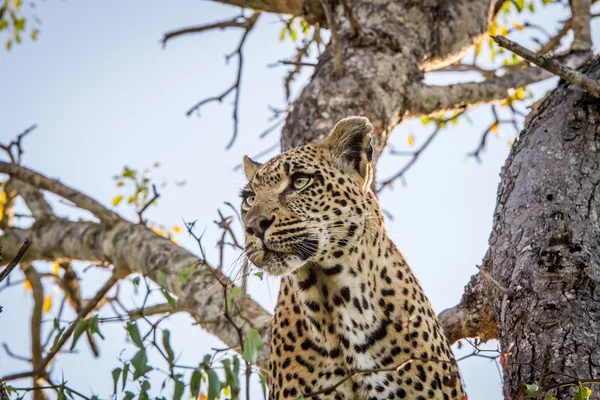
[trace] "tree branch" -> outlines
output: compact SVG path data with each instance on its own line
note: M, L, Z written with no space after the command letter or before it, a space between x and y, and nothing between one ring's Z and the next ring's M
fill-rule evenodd
M0 162L0 173L5 173L32 186L42 190L46 190L56 194L73 203L80 208L91 212L104 223L113 224L121 220L121 217L109 210L93 199L83 194L64 185L57 180L49 178L31 170L12 163Z
M7 267L0 272L0 283L6 278L19 263L29 248L32 242L29 238L27 238L18 252L14 257L12 261L7 265ZM2 259L2 248L0 245L0 263Z
M222 30L228 28L243 28L248 29L251 23L251 19L239 16L229 20L203 25L192 27L184 28L168 32L164 34L162 41L163 48L166 47L167 41L174 38L179 36L197 33L205 32L211 30L218 29Z
M564 65L544 55L537 54L506 38L501 36L494 36L493 39L498 45L516 54L565 80L580 87L596 97L600 97L600 84L596 81L583 74Z
M591 52L592 47L591 28L590 24L591 20L591 15L590 11L591 5L591 0L570 0L572 13L571 24L574 34L574 40L571 46L571 51L576 51Z
M551 73L540 68L530 67L500 77L488 79L480 83L473 82L444 86L433 86L421 84L413 85L410 102L408 109L408 117L415 117L465 108L469 108L507 98L509 90L523 87L552 77Z

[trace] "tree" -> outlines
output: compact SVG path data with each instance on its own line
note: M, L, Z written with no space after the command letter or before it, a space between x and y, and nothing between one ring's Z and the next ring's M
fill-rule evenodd
M595 140L598 111L594 96L597 63L587 68L591 81L574 72L591 58L590 1L571 0L572 18L533 55L498 36L496 42L539 66L531 66L518 58L498 72L456 63L474 46L480 47L488 32L499 29L491 20L509 7L524 8L524 2L465 1L448 2L433 0L417 2L342 1L334 4L324 1L278 2L229 0L222 2L255 10L232 20L166 33L164 43L181 35L221 28L241 28L243 35L236 53L239 69L235 82L220 95L199 102L190 112L234 93L234 140L236 136L244 41L264 12L293 15L282 33L297 36L295 19L301 20L307 40L290 65L294 67L286 84L294 78L311 46L321 49L321 28L331 29L331 40L320 55L311 80L292 104L286 118L281 140L283 150L322 139L337 120L353 114L365 115L375 124L375 159L380 158L392 129L406 119L419 117L436 128L421 148L410 154L407 166L374 190L384 190L403 175L444 125L461 116L468 108L485 103L502 101L509 108L524 95L518 89L556 74L584 88L564 84L540 105L513 150L503 173L490 248L479 274L473 277L460 304L439 315L452 342L464 338L501 339L506 398L517 399L527 395L545 395L549 388L558 399L573 395L598 378L595 313L594 243L596 188ZM52 381L46 368L65 343L85 334L92 344L98 329L94 314L111 288L130 273L137 272L154 280L168 301L164 306L127 311L132 320L175 310L189 312L203 327L243 354L245 362L263 365L267 353L270 325L271 315L250 299L239 300L240 291L217 268L147 228L142 212L156 199L149 182L144 182L139 209L140 223L131 223L84 194L20 166L20 139L7 148L12 162L0 162L0 171L11 177L4 187L1 241L5 263L13 259L27 237L34 242L21 261L40 310L45 302L39 276L30 264L37 259L64 263L63 288L78 316L69 326L56 326L55 346L44 354L38 329L42 316L33 314L32 370L2 378L7 381L27 375L39 389L47 384L68 392L75 390ZM74 259L91 261L112 270L112 275L94 298L84 302L78 295L67 263ZM424 70L476 70L486 78L483 82L441 86L425 85ZM97 221L74 222L56 217L39 190L55 194L92 213ZM37 222L28 229L15 227L11 220L11 208L17 195L23 199ZM147 359L133 321L127 329L140 351L131 362L136 375L143 376ZM206 359L197 369L196 380L205 373L213 388L218 387L210 361ZM177 392L183 383L170 356L167 343L162 345ZM569 30L575 33L568 53L558 55L552 53ZM231 219L222 216L223 237L238 243L229 226ZM488 134L504 121L496 114L496 122L482 135L482 149ZM240 384L231 376L226 381L234 393ZM221 284L224 290L216 292L206 289ZM43 391L35 390L34 398L43 398ZM499 51L500 47L489 42L490 50Z

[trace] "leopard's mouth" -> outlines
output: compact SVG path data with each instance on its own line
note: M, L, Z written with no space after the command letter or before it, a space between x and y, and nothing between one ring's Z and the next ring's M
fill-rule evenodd
M297 242L290 244L288 248L282 250L270 247L268 243L260 242L255 242L253 246L247 246L247 256L253 264L273 275L281 275L294 270L300 267L309 259L317 253L318 249L318 239L308 235Z

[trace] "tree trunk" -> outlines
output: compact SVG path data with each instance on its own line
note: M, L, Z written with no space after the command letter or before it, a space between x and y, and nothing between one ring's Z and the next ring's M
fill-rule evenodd
M600 230L599 220L600 204L600 101L576 86L562 83L543 103L514 146L502 172L489 249L484 261L484 268L508 291L494 290L494 305L502 348L507 354L504 374L506 395L511 399L520 399L523 394L522 383L536 383L544 387L575 380L598 379L600 375ZM555 396L559 399L572 399L577 390L575 385L556 389ZM600 78L600 60L596 59L586 68L588 75L595 79ZM597 389L591 398L600 399Z

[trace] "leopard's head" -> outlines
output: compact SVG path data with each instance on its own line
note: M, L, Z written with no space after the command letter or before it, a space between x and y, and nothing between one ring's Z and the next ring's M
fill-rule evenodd
M321 144L303 146L278 155L264 164L259 164L248 157L244 157L244 168L248 183L242 191L241 211L246 234L246 256L256 265L272 275L286 275L310 263L333 265L356 249L356 245L366 230L366 225L376 212L379 219L378 205L370 189L373 174L371 165L372 153L371 138L372 126L365 117L351 117L339 121L330 134Z

